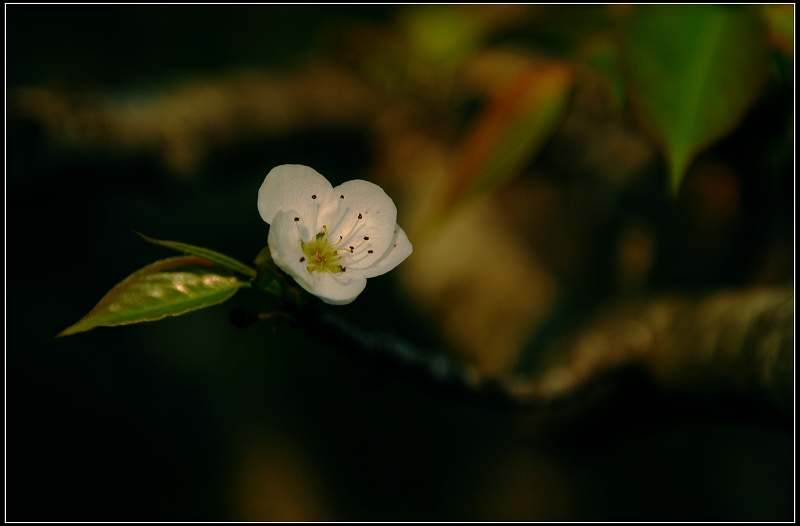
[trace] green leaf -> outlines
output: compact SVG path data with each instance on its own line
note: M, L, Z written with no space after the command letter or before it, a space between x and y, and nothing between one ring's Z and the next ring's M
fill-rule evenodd
M158 261L139 270L117 285L80 321L60 333L57 337L78 333L100 326L115 326L162 319L167 316L175 316L220 303L228 299L241 287L249 285L234 276L231 272L202 258L191 256L181 256Z
M670 165L670 187L676 193L688 167L698 153L734 129L755 99L764 83L767 64L765 34L757 12L746 7L711 5L641 5L636 7L624 30L623 49L627 81L634 102L645 122L659 140Z
M257 275L251 280L252 288L270 293L277 296L281 296L282 287L277 279L278 275L276 270L276 266L272 259L269 247L267 246L260 251L255 260L255 264L257 268Z
M252 278L256 277L256 271L250 267L228 256L208 249L174 241L169 241L154 239L134 231L138 235L146 241L151 243L169 248L192 255L197 256L224 267Z

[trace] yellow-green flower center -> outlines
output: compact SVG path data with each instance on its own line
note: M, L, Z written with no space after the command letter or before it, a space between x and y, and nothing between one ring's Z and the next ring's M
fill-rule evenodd
M320 272L327 271L335 274L343 272L344 268L341 264L340 258L337 251L330 244L326 230L317 234L314 240L307 243L301 239L301 246L304 254L308 272Z

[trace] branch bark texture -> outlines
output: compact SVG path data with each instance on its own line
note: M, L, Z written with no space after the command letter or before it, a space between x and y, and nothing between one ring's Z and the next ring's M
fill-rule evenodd
M448 397L495 406L538 409L579 399L590 388L611 378L616 371L632 366L644 368L660 387L668 391L721 396L742 396L764 401L781 411L790 411L793 403L794 309L793 286L712 293L699 298L665 297L606 308L567 341L550 350L551 358L535 378L509 377L483 377L441 353L425 351L392 336L371 333L328 314L306 314L301 323L313 334L325 334L326 342L334 342L351 357L408 378Z

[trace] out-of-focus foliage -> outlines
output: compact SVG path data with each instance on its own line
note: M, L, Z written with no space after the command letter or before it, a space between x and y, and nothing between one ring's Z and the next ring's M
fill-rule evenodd
M566 64L558 62L543 62L524 65L512 79L494 90L486 108L474 122L455 153L445 199L445 206L450 206L463 197L482 195L494 191L522 171L553 133L564 117L573 77L571 69ZM490 62L493 57L477 57L485 63ZM509 70L503 68L498 78Z
M676 194L687 169L698 152L731 131L754 101L762 87L767 69L766 36L762 21L755 10L742 7L718 6L694 6L690 9L675 5L639 6L625 23L622 48L627 79L635 102L641 110L644 119L657 135L670 164L670 186Z
M225 269L206 260L195 256L179 256L151 264L136 272L117 285L82 319L59 334L65 336L85 331L100 326L116 326L162 319L168 316L175 316L220 303L228 299L240 288L247 285Z
M477 10L453 10L441 5L407 11L400 16L399 24L408 41L411 59L408 64L413 67L418 66L420 62L443 73L452 75L461 62L480 48L486 32L486 24L481 12Z
M792 55L794 51L794 4L785 4L771 5L767 4L762 6L763 11L770 30L770 35L774 44L787 54Z

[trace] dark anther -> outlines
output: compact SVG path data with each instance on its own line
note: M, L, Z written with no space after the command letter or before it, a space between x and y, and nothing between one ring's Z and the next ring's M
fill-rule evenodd
M352 246L348 247L350 248L351 253L353 253L354 247Z
M295 217L294 220L295 222L299 221L299 217Z
M394 245L395 249L397 245L395 243Z
M340 266L342 271L344 272L346 269L346 267L342 266Z
M305 260L305 257L301 257L299 261L302 262Z
M317 199L315 198L317 197L315 193L313 196L312 194L312 199Z
M359 212L358 219L362 219L362 214L360 213Z
M362 239L367 240L369 240L369 238L370 237L366 236Z
M371 253L369 254L373 253L373 250L368 250L368 253Z
M340 242L343 238L342 236L339 236L339 237Z
M339 198L344 199L344 196L342 195L339 196L341 197Z

